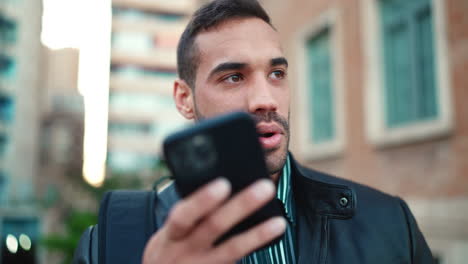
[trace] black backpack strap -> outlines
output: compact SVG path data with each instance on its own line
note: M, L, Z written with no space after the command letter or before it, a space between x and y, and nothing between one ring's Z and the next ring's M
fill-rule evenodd
M102 201L99 213L98 234L99 240L98 244L99 252L98 254L99 264L118 264L141 263L144 249L147 242L156 229L155 216L155 201L157 195L155 191L112 191L106 193Z

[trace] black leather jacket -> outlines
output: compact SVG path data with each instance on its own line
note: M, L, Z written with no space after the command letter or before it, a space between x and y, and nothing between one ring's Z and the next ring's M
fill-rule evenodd
M388 195L371 188L349 181L304 168L292 160L293 185L297 210L298 263L305 264L316 263L341 264L345 263L352 264L419 264L433 263L433 258L422 234L419 229L415 220L407 205L402 199ZM84 233L76 250L73 263L82 264L98 264L97 257L97 226L90 228ZM158 228L164 223L170 209L179 198L172 185L159 194L156 209L156 219Z

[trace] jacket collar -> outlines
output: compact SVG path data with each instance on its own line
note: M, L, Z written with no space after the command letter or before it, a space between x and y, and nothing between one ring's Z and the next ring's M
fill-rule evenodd
M349 219L353 217L357 203L356 198L355 191L347 185L342 184L343 181L328 175L302 167L293 157L290 153L291 161L291 166L294 192L298 202L301 201L317 214L337 219Z

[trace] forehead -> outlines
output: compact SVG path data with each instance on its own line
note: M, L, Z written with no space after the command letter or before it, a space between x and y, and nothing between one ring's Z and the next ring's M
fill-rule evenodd
M220 63L230 61L249 63L253 63L261 61L269 61L273 58L283 56L283 54L278 33L268 24L262 20L257 18L241 18L229 20L218 25L207 31L202 32L198 34L195 42L200 56L200 71L202 67L212 67Z

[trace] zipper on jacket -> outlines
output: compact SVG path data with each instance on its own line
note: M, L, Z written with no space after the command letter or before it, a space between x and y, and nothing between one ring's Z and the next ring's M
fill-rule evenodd
M326 264L328 252L329 232L329 220L327 216L322 216L322 221L321 226L322 224L321 233L321 241L319 255L319 263L322 264Z

